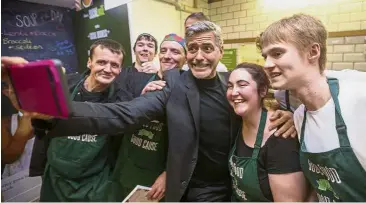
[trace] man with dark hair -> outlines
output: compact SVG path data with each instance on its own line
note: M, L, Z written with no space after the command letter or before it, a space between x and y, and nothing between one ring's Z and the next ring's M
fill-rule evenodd
M116 54L120 55L125 56L125 53L126 54L124 49L122 46L122 45L115 41L110 39L102 39L104 40L99 40L95 42L91 45L90 50L89 59L92 59L93 56L96 48L98 47L102 49L106 48L111 52L114 54ZM123 63L124 57L122 57L122 61L121 66Z
M53 138L45 136L39 140L36 139L36 147L32 155L32 161L31 168L33 175L38 172L33 169L39 169L38 174L43 172L42 160L46 161L43 176L43 182L41 190L40 201L54 202L59 201L67 202L70 201L101 201L103 197L101 193L102 189L106 187L108 178L114 165L113 157L117 150L115 144L119 144L115 137L105 136L99 136L96 134L71 133L61 137ZM87 63L88 70L81 75L73 75L73 77L68 79L69 90L73 101L106 103L131 100L132 95L123 90L117 88L113 81L120 74L125 51L120 43L109 39L102 39L94 43L90 48L90 56ZM45 132L36 129L36 135L45 135ZM62 128L57 132L52 130L48 133L63 133ZM37 125L43 125L38 122Z
M142 90L148 82L152 81L156 75L159 69L159 66L153 62L155 55L156 57L158 47L157 40L151 35L147 33L141 33L137 38L134 44L133 49L135 56L135 61L132 65L132 67L122 69L122 72L117 79L118 86L120 86L132 93L135 98L140 95Z
M156 55L158 47L157 42L157 41L153 36L147 33L143 33L138 36L134 45L133 48L136 57L136 61L134 64L133 68L135 68L138 72L142 72L142 70L146 68L151 69L151 67L145 67L147 66L143 64L147 62L152 62L152 61Z
M185 30L187 30L187 28L193 24L198 21L210 21L210 19L206 16L205 16L203 12L195 12L197 13L192 13L188 16L187 17L185 21Z
M193 13L191 14L186 18L184 26L185 26L185 31L193 24L199 21L210 21L210 19L201 12L196 12L198 13ZM218 65L217 63L216 71L221 72L227 72L228 70L226 66L219 61ZM186 71L190 69L189 68L187 64L185 64L181 69Z

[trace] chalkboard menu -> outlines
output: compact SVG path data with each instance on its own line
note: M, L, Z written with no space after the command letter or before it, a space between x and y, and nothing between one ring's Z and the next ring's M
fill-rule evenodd
M122 5L108 10L104 9L104 0L88 0L90 6L84 8L80 11L75 13L74 19L75 43L77 49L79 66L79 72L85 71L91 44L98 40L107 38L112 39L122 44L126 53L124 57L124 62L123 66L129 66L132 64L131 51L131 46L129 28L128 13L127 4Z
M76 51L74 44L73 28L72 21L72 11L69 9L47 5L30 3L13 0L3 0L2 2L1 25L1 33L2 41L1 48L2 56L19 56L23 57L29 61L54 58L62 61L67 73L72 73L78 70L77 64L78 66Z

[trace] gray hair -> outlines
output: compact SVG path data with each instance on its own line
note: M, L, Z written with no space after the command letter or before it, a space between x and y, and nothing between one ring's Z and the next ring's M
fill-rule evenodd
M207 32L213 32L215 38L215 42L218 47L222 47L223 46L223 42L222 35L221 37L222 32L220 27L214 23L209 21L200 21L196 22L189 27L187 29L185 34L186 42L189 42L186 40L194 35Z

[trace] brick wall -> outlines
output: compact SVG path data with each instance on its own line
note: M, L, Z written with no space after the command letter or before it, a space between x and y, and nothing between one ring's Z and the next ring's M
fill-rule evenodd
M268 5L268 2L275 2L280 5L280 1L272 0L224 0L222 1L209 4L209 15L212 21L221 26L224 31L224 36L226 39L245 38L255 37L271 23L283 17L302 12L318 17L326 26L329 32L366 29L366 0L328 0L328 3L318 4L314 4L317 2L323 2L325 1L312 1L306 6L301 6L302 3L294 4L295 8L286 8L285 6L277 8L272 7L276 5ZM305 0L296 0L296 2L305 2ZM292 2L288 0L286 2Z
M208 0L196 0L196 5L198 10L195 9L194 6L194 0L180 0L179 3L183 9L184 10L192 11L193 12L197 12L195 11L201 10L205 15L209 15L209 7Z
M326 66L328 69L339 70L347 68L348 69L355 69L363 71L366 71L366 36L359 36L355 37L328 38L327 55L327 61L328 61Z
M209 15L209 9L208 0L197 0L197 6L198 8L202 8L203 11L205 15Z
M286 16L301 12L309 14L318 17L325 25L329 32L361 30L366 30L366 0L338 0L308 1L308 5L302 4L307 0L282 0L289 3L289 8L279 1L271 0L224 0L209 4L209 13L211 20L220 25L223 31L223 35L224 39L229 39L250 38L255 37L267 27L271 23ZM366 71L366 36L353 37L331 38L328 41L328 59L327 68L337 70L348 68ZM225 44L225 48L237 48L242 44ZM238 60L240 60L240 56L237 56ZM320 3L327 1L327 3Z

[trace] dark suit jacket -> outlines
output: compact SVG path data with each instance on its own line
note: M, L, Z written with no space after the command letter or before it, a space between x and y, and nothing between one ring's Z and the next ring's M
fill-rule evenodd
M199 93L191 71L183 72L181 75L178 70L172 70L166 72L164 77L168 85L161 91L148 93L129 102L101 104L80 102L73 102L74 112L73 117L68 120L60 120L55 128L63 129L63 134L76 133L82 133L113 134L122 133L133 128L137 128L142 124L154 119L165 114L167 121L169 140L169 145L167 163L167 170L166 201L177 202L181 199L187 187L197 162L199 133L200 132L199 113L200 102ZM227 135L233 145L238 129L240 120L231 109L230 114L231 134ZM225 90L226 88L226 73L219 73L219 77Z

